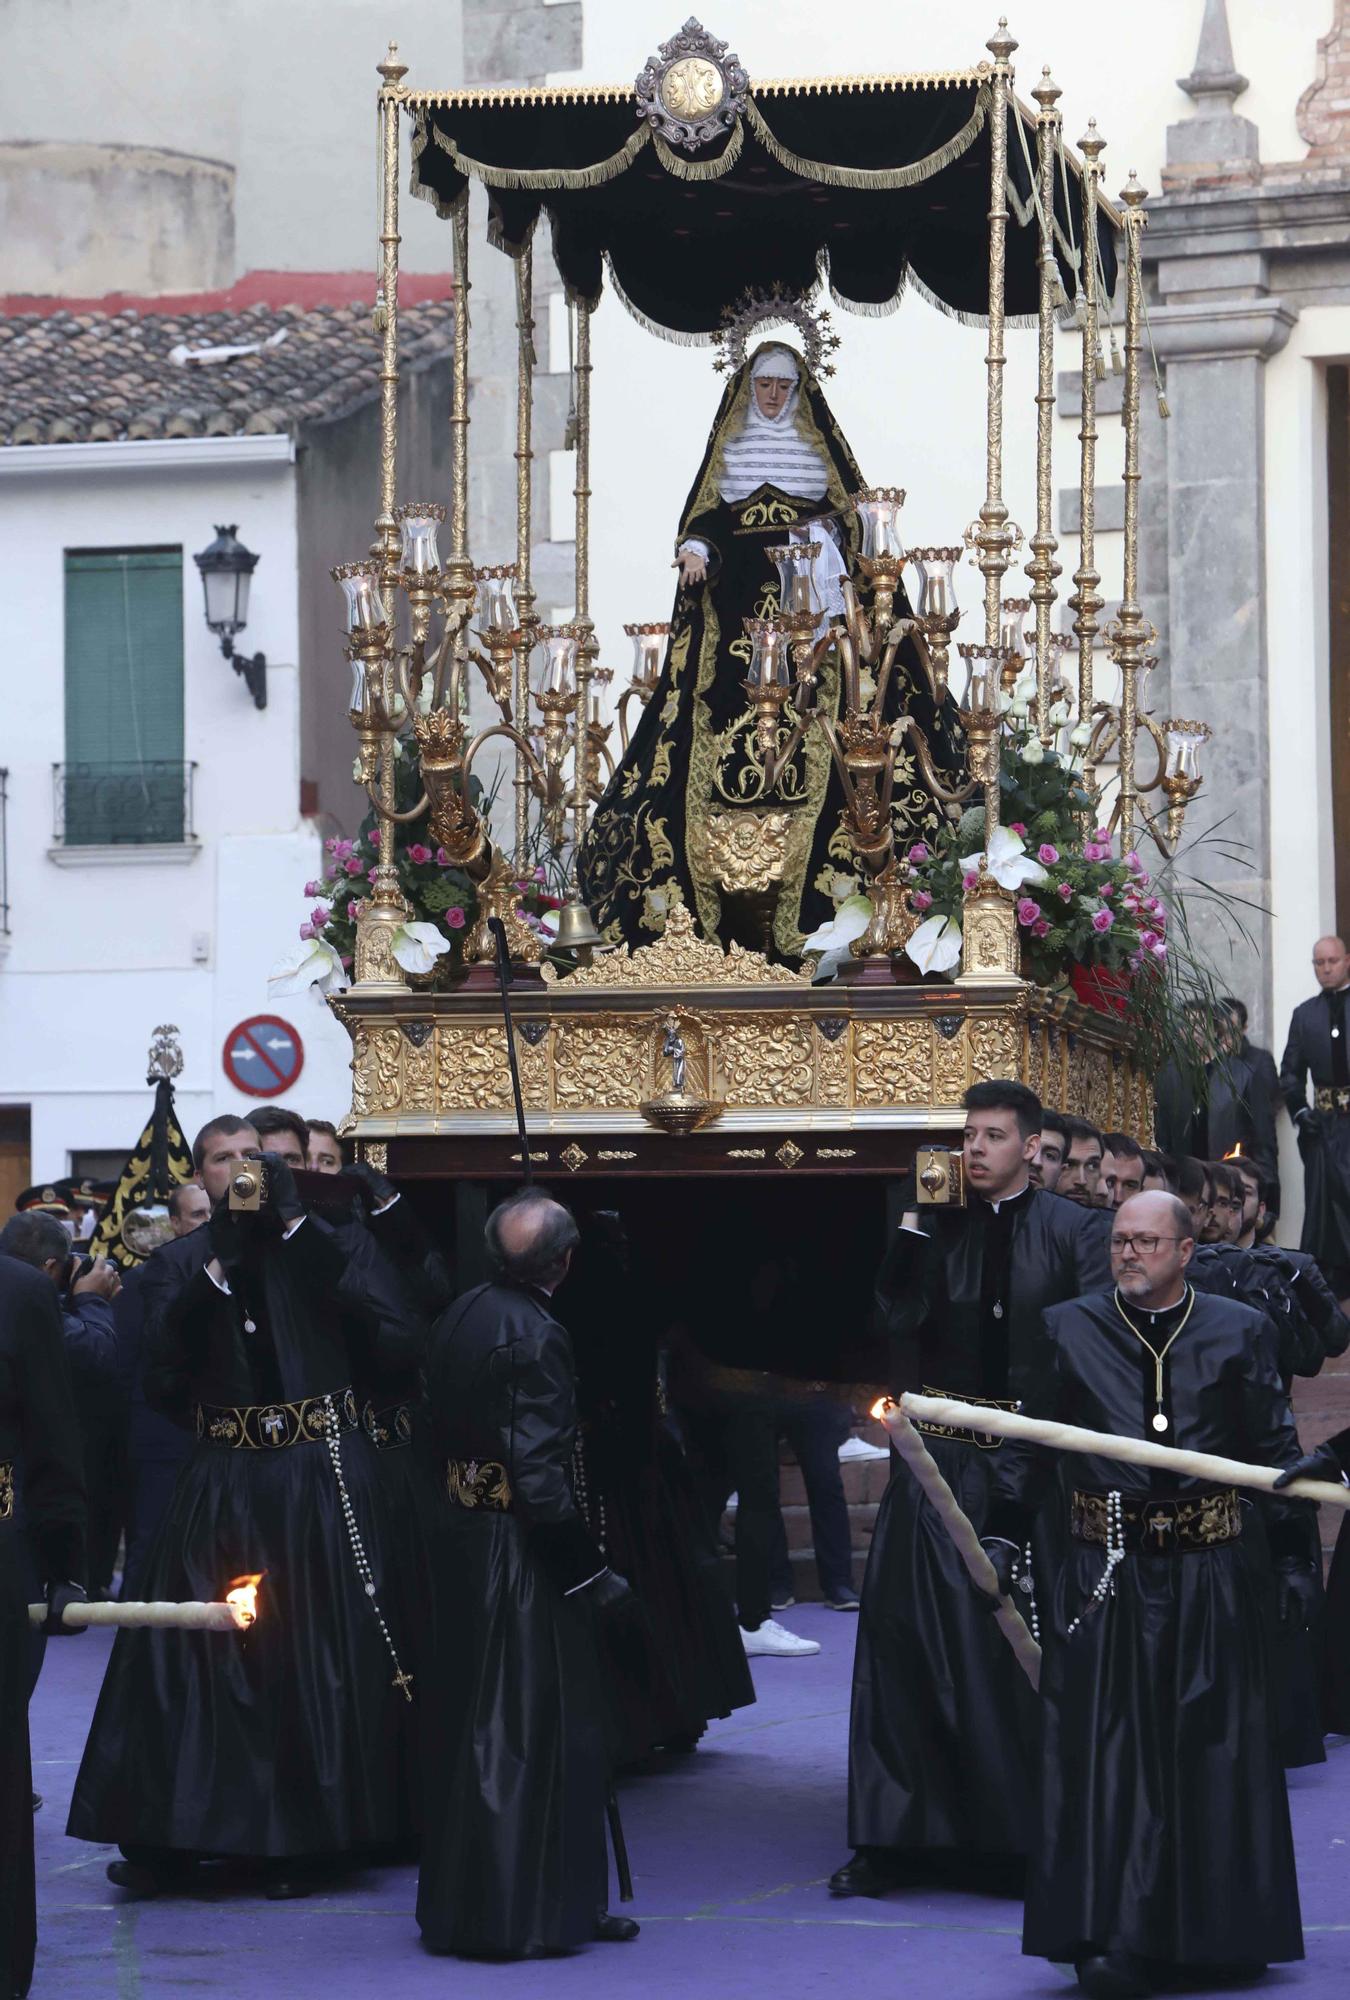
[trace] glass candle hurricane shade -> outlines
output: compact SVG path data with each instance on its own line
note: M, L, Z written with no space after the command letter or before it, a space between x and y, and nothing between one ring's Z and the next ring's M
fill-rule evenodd
M338 566L331 572L344 594L347 634L356 635L375 630L386 622L379 577L373 568L367 565L352 563Z
M780 608L785 615L808 615L818 620L824 608L816 578L816 562L821 550L820 542L792 539L787 544L765 551L778 568Z
M438 574L441 567L437 541L439 525L446 519L444 507L436 503L409 503L396 511L401 533L401 564L405 573L421 576Z
M1207 725L1172 719L1163 724L1166 746L1165 775L1198 782L1200 777L1200 751L1212 733Z
M954 581L954 568L962 552L959 548L924 548L909 550L908 561L918 578L916 614L921 617L946 618L956 613L957 605Z
M625 624L624 631L633 641L634 651L632 681L635 686L642 688L654 687L660 675L666 642L670 631L669 623L655 624Z
M788 633L767 621L747 619L743 622L751 642L751 656L746 678L752 686L787 685L790 679L787 651Z
M905 498L905 489L877 487L864 489L852 498L858 516L862 534L861 554L864 562L883 560L901 565L905 560L905 552L900 535L899 518Z
M514 601L512 587L516 573L514 564L494 569L476 571L479 593L479 618L484 631L489 634L507 634L517 630L518 616Z
M540 628L540 638L545 650L543 685L545 691L564 694L573 692L578 642L576 634L568 628Z

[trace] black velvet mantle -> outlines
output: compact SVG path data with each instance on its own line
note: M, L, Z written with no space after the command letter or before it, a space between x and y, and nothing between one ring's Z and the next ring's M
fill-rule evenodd
M571 295L595 304L606 268L626 304L656 331L686 339L708 338L743 292L779 286L804 295L824 278L840 305L871 313L891 309L910 280L948 313L979 320L987 313L991 122L988 74L974 72L932 79L831 80L754 88L727 136L691 155L670 147L638 120L635 97L628 90L525 91L413 97L413 191L448 214L475 178L489 187L489 238L510 254L519 254L544 209L550 217L555 260ZM1005 305L1010 318L1035 317L1038 300L1038 233L1028 165L1037 146L1033 116L1014 103L1008 108L1008 226ZM1080 208L1079 167L1066 151L1055 194L1056 248L1066 295L1074 296ZM1108 293L1116 281L1115 235L1109 208L1099 220L1100 254Z

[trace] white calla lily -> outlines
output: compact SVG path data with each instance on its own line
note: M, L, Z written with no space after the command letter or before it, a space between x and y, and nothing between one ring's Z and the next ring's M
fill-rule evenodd
M347 976L339 955L332 945L321 939L317 938L301 942L293 952L275 965L268 979L269 995L278 998L317 986L323 995L343 989L347 986Z
M410 922L398 926L392 934L391 948L393 957L404 971L418 975L429 973L434 969L436 959L450 951L450 941L431 924L422 922Z
M951 918L939 914L921 923L904 946L906 953L922 972L948 972L960 961L963 940L961 927Z
M832 977L849 957L851 944L864 934L872 920L873 912L870 898L858 893L848 897L839 904L834 917L803 940L804 954L820 953L814 976L817 980Z
M962 873L978 871L982 859L987 860L988 872L1001 887L1013 891L1029 884L1042 884L1048 879L1045 868L1027 853L1022 839L1008 828L1000 825L995 832L986 857L978 852L961 860Z

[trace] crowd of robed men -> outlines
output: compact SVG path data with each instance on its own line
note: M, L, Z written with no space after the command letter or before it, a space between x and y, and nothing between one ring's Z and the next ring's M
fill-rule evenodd
M263 1115L212 1120L194 1148L209 1218L157 1252L141 1273L147 1401L193 1436L137 1581L147 1598L212 1599L241 1570L264 1572L263 1614L244 1638L134 1630L118 1635L76 1783L69 1832L121 1848L108 1873L128 1894L185 1893L229 1863L255 1872L270 1896L304 1893L334 1867L420 1854L418 1923L432 1949L511 1957L637 1934L609 1911L604 1826L612 1754L601 1671L645 1615L577 1488L574 1344L551 1305L579 1243L575 1222L545 1194L524 1190L487 1219L491 1279L453 1302L440 1258L394 1186L366 1168L364 1210L335 1220L302 1202L293 1177L304 1151ZM1312 1627L1324 1615L1333 1653L1348 1651L1344 1600L1323 1607L1316 1530L1309 1508L1089 1458L1056 1458L974 1433L940 1432L926 1442L1046 1651L1035 1696L931 1507L902 1469L881 1504L863 1592L848 1758L851 1858L830 1881L835 1895L891 1893L935 1868L1026 1874L1026 1951L1073 1963L1087 1992L1142 1993L1181 1970L1216 1978L1302 1955L1283 1765L1299 1689L1316 1683ZM1288 1469L1338 1470L1345 1440L1303 1459L1287 1401L1290 1379L1344 1348L1350 1329L1310 1258L1260 1247L1263 1177L1239 1162L1174 1163L1046 1112L1019 1083L986 1083L967 1094L964 1207L907 1209L876 1280L876 1311L891 1348L890 1382ZM80 1457L55 1292L45 1275L7 1257L0 1265L0 1520L19 1498L56 1632L86 1573ZM31 1970L31 1828L26 1739L27 1586L9 1523L0 1530L6 1601L0 1679L5 1938L14 1992ZM1330 1031L1326 1082L1311 1060L1323 1177L1334 1181L1338 1107ZM230 1177L263 1152L268 1196L255 1215L229 1209Z

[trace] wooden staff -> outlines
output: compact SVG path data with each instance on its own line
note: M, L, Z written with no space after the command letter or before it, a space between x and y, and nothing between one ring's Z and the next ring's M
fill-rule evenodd
M898 1452L932 1504L977 1589L995 1602L994 1617L1034 1689L1039 1687L1041 1649L1008 1596L1001 1593L997 1574L972 1525L906 1412L910 1399L904 1398L906 1409L889 1401L878 1411Z
M1179 1477L1198 1478L1215 1484L1246 1487L1265 1492L1272 1491L1282 1468L1253 1464L1213 1454L1183 1450L1141 1439L1130 1438L947 1399L906 1392L901 1399L902 1414L926 1423L1015 1439L1055 1449L1165 1470ZM1298 1479L1282 1490L1284 1496L1350 1509L1350 1488L1320 1480ZM888 1405L884 1420L891 1431L894 1405Z
M119 1603L101 1602L96 1603L72 1602L65 1607L61 1622L68 1628L92 1627L155 1628L233 1632L245 1629L253 1622L247 1614L224 1602L127 1601ZM28 1606L30 1624L42 1626L47 1619L47 1605L36 1603Z

